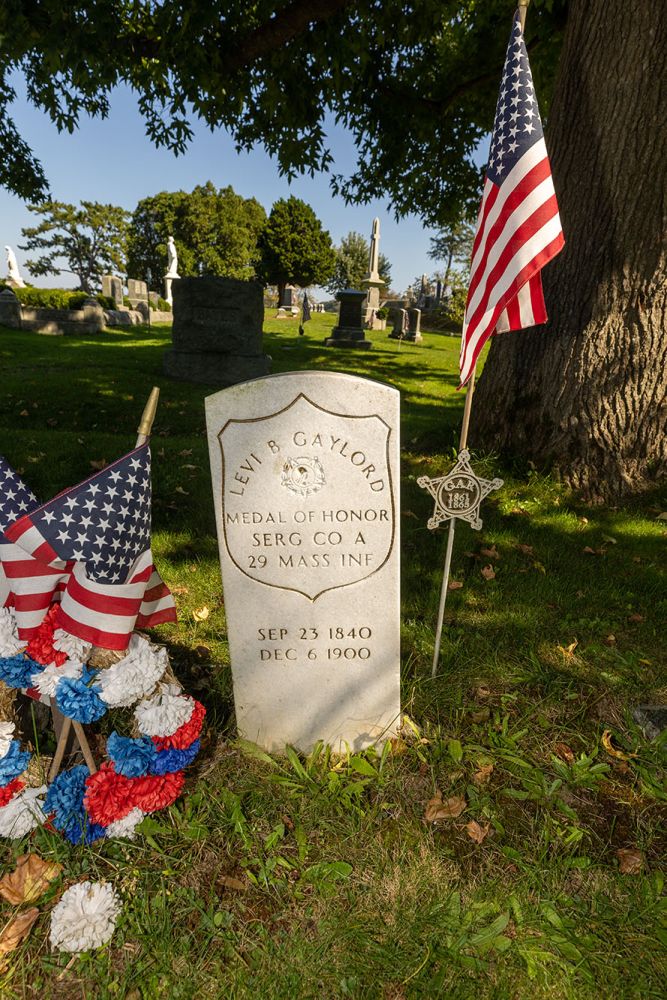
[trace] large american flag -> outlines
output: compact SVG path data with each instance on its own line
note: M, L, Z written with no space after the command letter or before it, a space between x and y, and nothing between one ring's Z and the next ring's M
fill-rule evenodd
M545 142L518 10L514 18L497 106L485 182L472 255L470 283L464 320L460 359L461 385L469 380L484 344L492 334L529 327L546 321L547 317L541 282L541 269L563 248L564 240Z
M3 545L0 554L14 599L21 638L29 639L39 625L52 599L60 597L59 625L71 634L100 647L124 650L134 627L148 627L176 619L173 597L155 569L150 546L151 496L149 447L147 443L129 453L89 479L19 517L4 528L4 539L19 558L6 560ZM25 591L30 589L33 618L22 618L18 612Z

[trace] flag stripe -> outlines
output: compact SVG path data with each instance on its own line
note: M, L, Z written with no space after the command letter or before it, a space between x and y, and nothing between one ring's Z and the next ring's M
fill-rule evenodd
M510 288L506 290L492 317L489 328L492 330L495 322L494 315L503 309L505 304L518 290L517 285L529 280L523 275L533 268L540 269L559 252L565 243L561 232L557 237L548 245L535 261L531 261L517 277ZM488 336L483 336L481 331L476 338L472 351L466 353L466 367L470 375Z
M490 229L484 251L480 256L474 275L471 280L465 314L469 317L477 307L484 286L490 272L501 256L507 245L518 239L518 230L543 207L544 203L553 198L555 205L555 195L552 182L548 172L548 160L544 160L522 180L520 184L504 202L498 217ZM547 176L543 176L546 168Z
M487 333L488 319L490 313L499 299L513 283L515 278L528 267L529 271L524 278L524 282L534 271L530 266L532 259L546 247L560 230L560 221L558 215L555 194L547 204L540 205L530 218L526 220L510 238L486 279L483 294L473 315L469 319L467 324L475 330L472 337L468 336L468 342ZM492 333L493 325L488 331ZM516 288L514 294L520 289Z

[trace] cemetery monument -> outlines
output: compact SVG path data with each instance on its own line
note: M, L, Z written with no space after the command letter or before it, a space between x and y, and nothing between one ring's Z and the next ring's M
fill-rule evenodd
M11 246L7 245L5 247L8 271L8 277L7 282L10 286L22 288L26 287L23 279L21 275L17 260L14 252Z
M168 263L167 271L165 275L165 299L173 309L173 303L172 284L174 279L179 279L178 266L178 257L174 239L170 234L167 241Z
M372 330L382 328L377 320L377 313L380 307L380 290L385 284L379 273L379 257L380 223L379 218L374 218L370 244L369 269L362 282L362 286L367 290L365 317L365 325Z

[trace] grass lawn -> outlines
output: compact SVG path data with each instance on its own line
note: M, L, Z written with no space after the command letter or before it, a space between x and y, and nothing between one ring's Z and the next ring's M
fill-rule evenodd
M430 666L446 532L426 529L432 503L415 479L447 471L455 454L463 399L456 391L458 339L427 332L422 346L401 345L376 332L373 351L357 354L323 348L333 317L316 315L299 339L296 321L266 320L266 345L275 371L332 368L389 382L402 393L403 735L379 755L333 760L322 750L308 757L271 757L237 740L204 427L203 397L213 390L170 381L160 367L170 330L142 328L87 337L54 338L0 329L0 449L42 500L91 473L91 461L112 460L133 445L136 426L151 385L163 389L153 440L154 554L177 599L181 622L156 630L186 688L208 706L208 728L199 762L191 771L187 793L172 809L144 821L137 842L112 841L77 850L42 828L25 842L0 846L3 868L28 849L62 862L67 884L85 877L114 881L125 902L111 946L71 961L48 951L48 910L63 883L52 890L28 942L9 957L0 978L2 1000L23 997L187 1000L191 998L504 998L656 998L665 996L667 913L661 864L665 856L665 746L644 740L629 711L639 703L667 701L664 647L664 507L655 496L626 508L586 507L537 470L504 465L471 436L477 470L502 476L507 484L483 506L484 531L457 530L453 567L460 588L449 594L440 675L432 681ZM460 817L426 824L425 807L438 791L468 804ZM641 871L621 872L622 848L640 852ZM0 927L15 911L0 901ZM211 612L203 622L192 615L204 606ZM492 564L496 578L481 575Z

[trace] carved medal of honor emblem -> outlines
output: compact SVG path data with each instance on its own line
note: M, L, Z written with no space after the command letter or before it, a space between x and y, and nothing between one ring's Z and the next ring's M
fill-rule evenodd
M284 463L281 474L281 484L294 494L305 498L318 492L325 483L325 475L321 462L315 457L300 456L296 458L288 458Z

